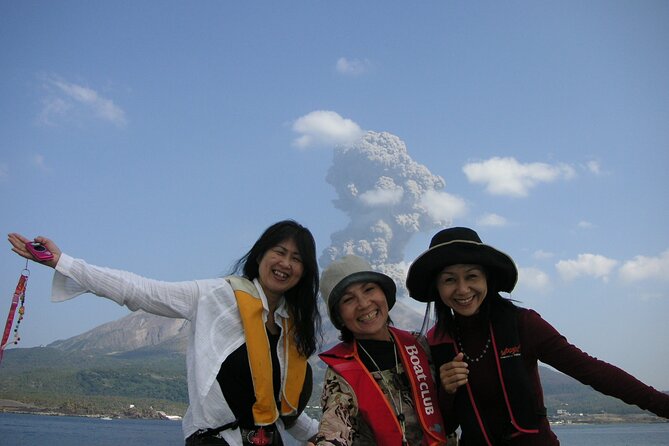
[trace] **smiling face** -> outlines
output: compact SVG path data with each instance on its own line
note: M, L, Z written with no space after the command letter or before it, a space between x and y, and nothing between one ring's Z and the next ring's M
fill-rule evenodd
M344 292L338 304L338 312L344 326L358 339L389 340L389 334L387 326L389 309L385 294L381 286L373 282L360 282L349 285Z
M478 313L481 305L487 294L487 281L484 270L480 265L462 264L446 266L436 277L436 283L438 292L443 303L452 309L461 316L471 316Z
M300 253L293 239L286 239L266 251L259 262L258 279L267 298L271 300L277 300L286 292L298 284L303 274L304 268Z

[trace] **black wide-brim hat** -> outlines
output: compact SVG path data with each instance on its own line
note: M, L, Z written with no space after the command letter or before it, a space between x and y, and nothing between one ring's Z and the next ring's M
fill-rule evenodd
M484 244L476 232L470 228L460 227L446 228L439 232L432 238L428 250L419 255L409 267L406 284L410 297L421 302L435 301L436 295L430 296L428 292L438 272L447 266L457 264L474 264L483 266L487 274L488 284L494 284L495 289L490 291L511 292L515 286L518 276L518 272L515 264L511 257L489 245Z

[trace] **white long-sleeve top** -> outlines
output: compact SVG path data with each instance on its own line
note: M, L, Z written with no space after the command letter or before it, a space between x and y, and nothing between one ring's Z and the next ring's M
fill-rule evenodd
M90 265L82 260L73 258L63 253L58 262L52 284L52 301L61 302L88 292L110 299L135 311L139 309L161 316L185 319L191 321L187 352L187 378L189 398L189 406L183 420L183 431L185 439L200 429L215 428L234 421L235 417L225 400L216 379L223 361L245 342L244 332L233 290L224 278L176 282L165 282L145 278L129 272ZM297 440L304 442L317 432L319 422L302 413L293 427L286 431L280 418L276 423L284 441L289 440L283 432L287 431ZM230 445L242 445L239 429L223 431L222 435ZM282 384L288 379L285 372L282 331L277 347L282 374ZM282 300L275 311L274 317L279 325L290 316ZM269 311L266 297L258 281L253 280L263 303L263 321L267 321Z

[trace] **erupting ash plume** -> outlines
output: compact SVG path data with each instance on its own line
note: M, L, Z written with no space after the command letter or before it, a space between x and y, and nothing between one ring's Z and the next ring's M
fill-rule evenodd
M334 152L333 163L328 172L326 179L335 188L337 195L333 205L347 214L350 220L346 228L331 235L331 245L324 250L319 261L324 268L333 260L347 254L356 254L368 259L373 267L393 278L399 287L398 294L407 294L402 286L405 280L405 264L404 251L412 235L422 231L431 231L448 225L452 219L466 212L464 200L439 190L444 188L445 183L442 177L433 174L424 166L412 160L403 141L391 134L369 131L357 142L337 147Z

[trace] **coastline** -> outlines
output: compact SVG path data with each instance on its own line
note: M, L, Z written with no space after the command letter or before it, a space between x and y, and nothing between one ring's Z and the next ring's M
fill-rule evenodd
M624 424L656 424L669 423L668 419L662 418L652 414L620 414L601 413L597 414L580 414L576 416L566 417L549 417L549 422L551 426L582 425L601 425Z
M0 399L0 413L10 413L31 415L52 416L66 416L90 418L105 419L142 419L149 420L153 419L175 421L181 421L182 417L177 415L167 415L164 411L151 409L149 410L138 410L132 406L123 410L106 411L103 413L88 413L66 412L55 410L51 408L41 407L32 404L14 400L4 399Z
M86 413L65 412L43 407L36 406L30 403L6 399L0 399L0 413L31 414L49 416L68 416L105 419L151 419L177 421L181 421L181 416L175 415L168 415L163 411L150 408L150 410L138 410L133 407L120 411L112 410L94 414ZM606 413L590 414L581 413L577 414L565 414L549 417L551 426L578 425L636 424L668 423L669 420L650 414L614 414Z

